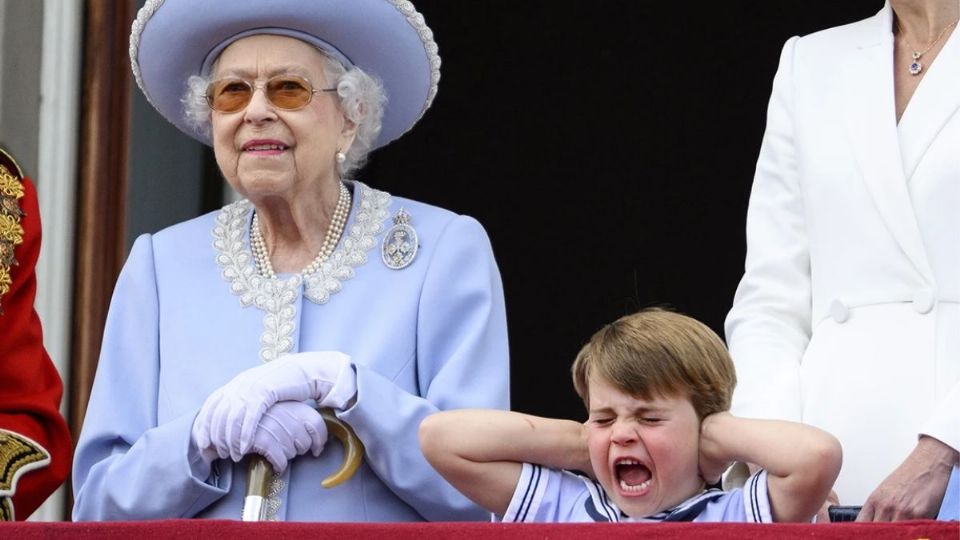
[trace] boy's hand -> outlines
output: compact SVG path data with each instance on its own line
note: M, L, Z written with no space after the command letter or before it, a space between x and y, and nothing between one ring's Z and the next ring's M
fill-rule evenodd
M818 428L793 422L739 418L724 412L708 416L701 421L700 448L700 470L704 481L709 482L717 480L732 460L753 463L767 471L767 484L773 520L780 522L809 522L821 508L839 472L842 459L842 450L838 441L832 436Z
M545 418L510 411L471 409L440 411L422 420L419 430L420 443L425 458L447 481L480 506L496 514L504 514L508 508L521 475L522 463L532 463L555 469L578 470L593 477L594 471L590 464L587 430L582 423L572 420Z
M591 479L596 480L597 478L592 466L589 453L588 434L588 426L584 423L582 423L580 431L580 441L581 439L580 451L576 459L579 464L574 469L588 475Z
M701 422L699 447L700 451L700 458L699 465L701 478L709 485L718 483L722 475L733 463L728 454L724 449L722 444L723 428L723 423L734 417L727 412L718 412L705 417Z

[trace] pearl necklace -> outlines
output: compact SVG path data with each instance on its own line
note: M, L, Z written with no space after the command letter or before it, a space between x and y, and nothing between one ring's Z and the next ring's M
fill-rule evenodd
M300 274L304 276L318 272L321 266L332 254L342 235L351 205L351 195L349 189L341 181L339 198L322 245L318 254L311 263L302 269ZM271 263L261 229L257 213L255 212L252 219L251 230L251 248L257 269L261 275L274 280L276 275Z

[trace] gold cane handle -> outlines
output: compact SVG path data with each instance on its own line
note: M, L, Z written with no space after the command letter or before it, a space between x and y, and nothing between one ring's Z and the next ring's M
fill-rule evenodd
M363 444L352 428L335 416L332 410L328 408L323 408L318 410L327 427L329 433L333 435L340 441L344 448L344 461L339 470L322 481L321 485L325 488L332 488L348 480L356 471L360 467L365 450Z
M322 481L321 485L325 488L332 488L348 480L361 465L364 452L364 447L359 438L350 426L337 418L331 409L323 408L319 412L325 423L329 433L335 436L343 445L345 458L343 463L337 471ZM254 454L249 457L247 476L247 487L242 514L242 521L262 521L266 519L269 490L274 471L268 461L262 456Z

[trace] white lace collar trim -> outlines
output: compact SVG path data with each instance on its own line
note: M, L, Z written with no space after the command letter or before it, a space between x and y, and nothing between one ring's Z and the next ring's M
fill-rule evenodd
M293 348L292 336L295 329L296 310L294 306L302 283L304 297L317 304L324 304L343 287L343 283L354 276L354 269L368 262L367 253L376 246L375 238L384 228L384 223L388 216L391 197L388 193L371 188L360 182L353 182L355 203L352 209L348 232L330 258L322 264L320 270L305 277L299 274L284 278L270 279L261 276L256 270L249 242L249 226L253 205L246 199L224 206L216 217L216 223L212 232L217 263L221 269L221 274L233 294L238 296L242 307L254 306L264 311L264 331L262 335L260 356L263 361L270 361Z

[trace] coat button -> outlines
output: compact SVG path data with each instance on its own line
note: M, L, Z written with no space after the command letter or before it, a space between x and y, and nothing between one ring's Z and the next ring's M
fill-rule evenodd
M912 302L914 310L918 313L923 314L929 313L933 308L935 304L935 300L933 292L928 289L921 289L914 294Z
M832 301L830 308L830 315L836 323L841 324L847 321L850 315L849 309L843 302L838 299Z

